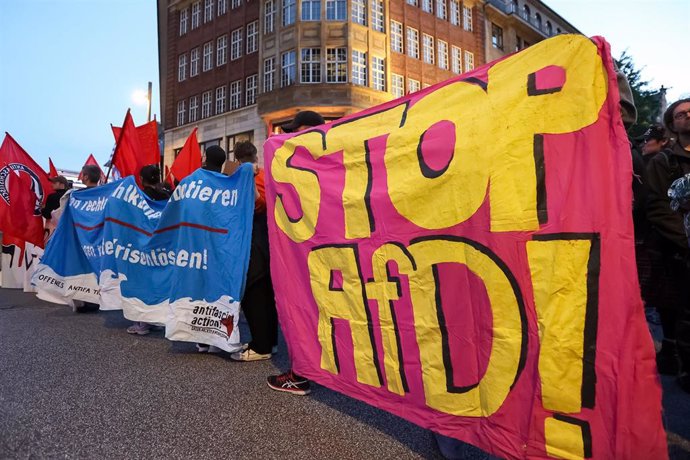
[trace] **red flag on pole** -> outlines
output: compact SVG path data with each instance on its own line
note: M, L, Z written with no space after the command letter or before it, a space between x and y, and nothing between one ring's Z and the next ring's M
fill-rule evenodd
M83 166L92 165L93 165L97 166L100 172L100 183L103 184L106 182L106 177L103 171L97 161L93 155L94 154L90 154ZM81 171L78 178L78 179L83 182Z
M123 124L123 128L119 130L114 154L113 152L112 165L116 166L122 178L133 174L138 179L140 169L147 164L142 151L140 140L129 110L128 110Z
M201 151L196 136L197 128L195 128L189 136L179 154L173 163L170 169L170 173L174 176L175 180L180 181L186 177L201 166Z
M44 206L47 195L52 192L52 186L46 173L8 133L0 147L0 231L30 242L39 247L44 247L43 222L40 210Z
M175 187L174 180L174 176L170 173L170 169L166 164L165 169L165 177L164 182L167 182L173 190Z
M51 178L57 177L59 175L53 163L51 158L49 156L49 172L48 177Z
M138 136L144 159L142 165L143 166L151 164L160 164L160 151L158 139L158 125L155 120L135 128ZM118 139L122 128L113 126L112 130L116 140Z

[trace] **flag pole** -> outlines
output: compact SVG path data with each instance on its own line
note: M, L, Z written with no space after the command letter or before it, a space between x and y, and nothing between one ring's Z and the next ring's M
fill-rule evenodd
M123 125L117 140L115 150L111 158L109 167L106 176L105 182L107 183L111 172L118 149L122 137L124 133L126 119L130 112L130 108L128 108ZM113 126L111 122L111 131Z

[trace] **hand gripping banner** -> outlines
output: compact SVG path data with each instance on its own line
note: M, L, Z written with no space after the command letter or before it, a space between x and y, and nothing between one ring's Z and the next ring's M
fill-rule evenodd
M98 303L103 310L121 309L127 319L166 325L166 338L212 344L229 351L234 350L239 341L237 324L248 264L254 203L254 178L251 164L240 168L230 177L200 169L181 181L168 202L151 201L138 187L133 177L95 188L74 192L33 278L40 297L50 300L72 299Z
M444 83L315 129L271 138L265 144L272 272L281 324L289 345L293 368L297 373L442 434L464 440L503 458L667 458L653 345L645 322L635 268L631 205L631 156L619 110L619 93L608 46L603 39L564 34Z

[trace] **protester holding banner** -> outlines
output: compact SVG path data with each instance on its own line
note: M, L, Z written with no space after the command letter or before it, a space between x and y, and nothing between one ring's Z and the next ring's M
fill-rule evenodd
M80 175L81 181L86 187L86 189L90 189L96 187L100 184L102 172L99 166L88 164L83 166ZM73 306L74 311L78 313L91 312L98 311L100 307L98 303L74 301ZM61 207L66 206L69 201L71 194L66 198L65 202L61 202Z
M267 380L268 386L274 390L287 392L298 395L306 395L310 393L310 385L309 380L296 374L290 369L289 371L280 375L269 376ZM282 126L282 130L286 133L292 133L301 131L311 127L322 125L326 122L321 115L313 111L299 111L291 123Z
M143 167L140 172L140 180L143 187L143 191L151 200L168 200L171 194L163 185L161 182L160 168L156 165L152 164ZM137 321L132 326L128 327L126 331L130 334L145 335L150 333L151 325L145 322Z
M41 213L45 219L51 219L51 212L59 208L61 198L69 188L69 184L67 180L64 176L58 175L60 176L52 177L49 179L52 185L54 192L47 197L45 206L42 208Z
M236 143L234 151L236 160L241 164L248 163L254 166L255 187L256 199L253 218L251 250L245 292L241 304L251 332L252 341L243 345L244 349L231 355L232 359L238 361L247 361L266 360L271 358L277 344L278 323L273 286L270 274L268 232L264 180L264 170L258 166L257 149L250 141Z
M657 366L660 374L675 375L679 372L677 338L679 316L690 300L690 295L687 278L690 273L686 265L689 249L681 214L671 211L669 198L667 193L673 181L690 172L690 155L686 149L689 142L687 136L680 133L683 124L687 124L687 112L682 111L683 107L690 107L690 100L680 100L670 105L664 115L664 122L667 129L678 137L673 146L662 151L650 160L647 167L647 174L649 186L649 193L647 216L652 228L648 240L653 265L657 261L664 269L664 276L667 282L656 286L665 291L667 303L663 305L658 305L664 336L661 349L657 355Z

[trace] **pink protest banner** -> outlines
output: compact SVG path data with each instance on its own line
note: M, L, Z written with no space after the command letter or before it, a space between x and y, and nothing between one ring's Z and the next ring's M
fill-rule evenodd
M414 94L308 131L269 138L265 145L272 272L281 325L287 339L294 372L442 434L464 440L503 458L667 458L666 441L661 421L661 393L654 362L654 349L645 321L636 277L631 209L631 157L618 106L619 96L608 45L603 39L564 34L539 43L515 55Z

